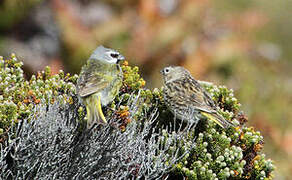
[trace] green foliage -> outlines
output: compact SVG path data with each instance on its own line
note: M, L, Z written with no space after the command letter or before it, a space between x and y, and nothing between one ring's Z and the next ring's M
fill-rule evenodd
M232 178L239 179L237 178L252 179L266 179L264 178L272 179L272 171L274 170L274 166L270 160L266 160L264 154L259 154L262 147L262 137L259 132L255 132L250 128L231 128L226 132L216 128L216 123L209 123L204 131L195 136L195 131L190 131L185 137L187 138L181 140L178 144L173 144L170 149L174 152L177 148L181 154L185 154L183 158L174 166L174 174L181 175L190 179L223 179ZM172 134L168 133L163 133L164 139L173 138ZM194 139L195 141L194 145L190 144Z
M240 104L236 98L234 97L233 90L228 88L224 86L220 86L210 85L205 84L204 86L206 90L210 93L212 97L215 102L218 102L219 107L225 110L226 111L232 112L234 113L238 111L241 105Z
M72 103L73 101L71 96L75 91L75 84L78 77L77 75L71 77L70 74L64 75L64 71L60 71L59 74L51 75L50 67L46 67L45 71L40 72L36 75L33 75L30 80L25 80L22 68L23 63L17 60L16 56L13 53L10 58L6 60L0 57L0 117L0 132L3 132L8 129L12 124L24 119L31 115L34 106L41 103L49 104L57 100L64 103Z
M208 91L219 106L218 111L227 119L237 126L224 130L213 122L201 120L196 128L190 128L189 124L184 129L181 122L177 121L173 121L173 117L164 104L161 89L154 89L153 91L144 88L146 82L140 77L138 67L130 67L126 61L122 66L124 76L123 83L120 93L115 99L106 111L107 117L111 116L115 119L121 119L120 129L125 132L128 124L132 121L146 122L149 115L153 115L153 110L157 109L159 113L156 129L161 129L157 132L148 132L154 133L158 140L159 145L165 151L166 163L172 164L173 168L169 172L169 177L176 177L193 179L272 179L275 168L271 160L267 160L261 151L263 147L263 138L259 132L250 127L243 125L246 121L245 116L239 113L240 105L238 101L234 96L232 91L223 86L217 86L207 83L202 83L203 87ZM61 70L59 74L51 75L49 67L35 76L34 74L29 81L24 79L23 70L21 69L22 63L18 61L14 54L8 60L0 59L0 120L0 133L4 133L9 127L20 120L25 119L34 113L34 107L38 104L49 105L56 101L60 102L60 104L73 104L75 95L75 84L78 76L65 75ZM81 106L77 111L79 119L85 116L85 109ZM180 158L173 163L173 154ZM180 126L180 128L170 128L176 125ZM134 110L134 114L129 113L130 109ZM184 138L177 138L178 134ZM136 102L128 103L132 100ZM163 126L160 121L164 122Z
M126 91L137 91L143 88L144 87L146 82L141 78L139 72L138 74L139 68L137 66L133 67L129 66L127 61L125 61L122 65L123 75L124 79L123 81L123 85Z

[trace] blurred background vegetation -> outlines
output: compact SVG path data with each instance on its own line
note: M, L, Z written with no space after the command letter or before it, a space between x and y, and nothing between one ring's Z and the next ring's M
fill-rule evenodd
M233 88L235 95L242 104L242 110L249 116L249 124L261 131L265 138L265 151L269 157L273 159L278 168L275 179L288 179L292 174L292 34L292 16L291 12L292 0L277 0L273 1L259 0L255 1L249 0L138 0L8 0L0 0L0 54L7 57L10 53L15 52L18 58L24 61L25 72L27 77L49 65L54 73L62 69L66 72L79 73L81 67L95 48L101 44L118 50L124 54L130 63L139 66L149 88L161 87L160 69L168 65L181 65L189 69L196 79L210 81L218 85L223 84L229 88Z

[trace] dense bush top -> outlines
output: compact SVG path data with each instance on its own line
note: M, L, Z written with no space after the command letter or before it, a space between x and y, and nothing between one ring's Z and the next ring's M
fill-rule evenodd
M75 92L75 84L78 76L62 73L51 75L49 67L26 80L23 73L22 64L13 54L8 60L0 59L0 129L1 147L0 166L1 178L5 179L9 178L28 179L34 178L41 179L61 179L106 178L110 179L125 178L146 178L151 179L160 178L217 179L272 179L274 166L271 160L267 160L262 152L264 140L260 133L252 128L245 126L247 119L240 109L240 104L234 96L233 91L223 86L216 86L210 83L202 82L203 85L217 103L221 114L236 125L225 130L214 123L203 118L195 128L190 124L185 124L175 119L164 104L160 89L149 90L144 88L145 82L140 76L138 67L130 67L126 61L121 65L124 73L123 85L119 94L111 104L103 109L109 122L106 126L97 126L90 131L84 129L84 118L86 113Z

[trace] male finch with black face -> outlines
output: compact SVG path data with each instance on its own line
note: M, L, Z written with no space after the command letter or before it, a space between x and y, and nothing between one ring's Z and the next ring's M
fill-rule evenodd
M197 124L199 120L198 116L202 115L215 122L221 127L226 128L234 125L223 117L217 112L215 104L211 97L206 91L191 75L185 68L178 66L171 66L165 68L161 70L161 75L162 73L164 83L163 92L165 102L171 112L179 119L193 123Z
M87 128L91 128L95 123L108 123L102 111L102 106L108 105L114 98L118 94L119 90L122 85L122 72L120 67L118 63L120 60L124 60L124 56L123 56L118 52L112 49L106 48L102 46L98 46L90 57L85 65L83 66L77 81L77 93L80 97L86 107L87 115Z

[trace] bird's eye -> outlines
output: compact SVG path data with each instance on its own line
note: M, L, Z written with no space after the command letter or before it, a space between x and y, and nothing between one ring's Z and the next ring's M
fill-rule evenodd
M166 68L165 71L165 73L169 73L169 68Z
M118 58L119 54L115 54L113 53L109 55L113 58Z

